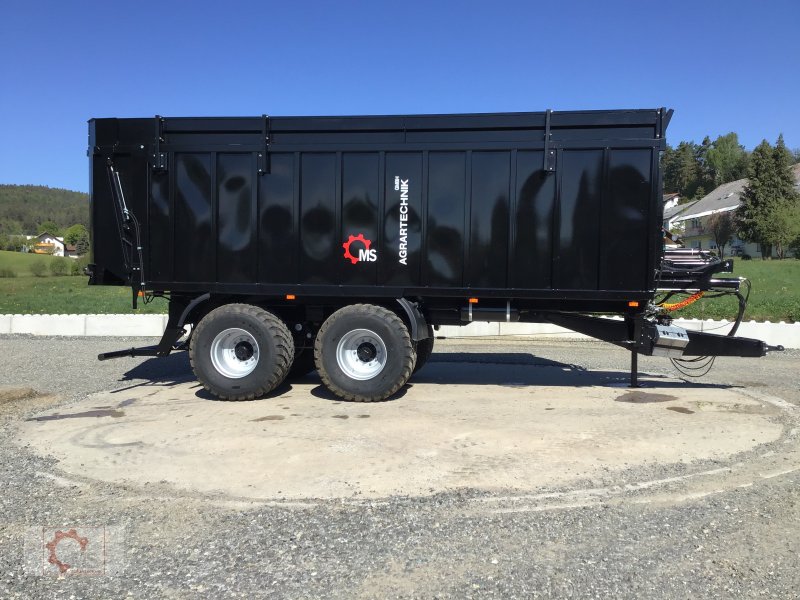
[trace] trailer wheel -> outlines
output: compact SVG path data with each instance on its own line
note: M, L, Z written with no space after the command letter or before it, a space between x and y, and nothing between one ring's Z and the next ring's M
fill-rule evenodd
M324 322L316 338L314 352L317 369L325 386L336 395L346 400L364 402L384 400L396 392L406 383L414 367L415 355L408 330L401 318L388 309L376 305L356 304L339 309Z
M415 343L416 363L412 373L415 373L421 369L426 363L432 354L434 345L434 338L432 329L429 325L429 337Z
M295 356L291 366L287 375L287 379L298 379L303 377L316 370L316 367L314 359L314 350L311 348L304 348L300 350L295 349Z
M197 325L192 336L190 348L190 361L195 374L206 390L224 400L250 400L270 392L284 380L292 363L294 352L292 337L283 321L273 314L261 308L245 304L228 304L210 311Z

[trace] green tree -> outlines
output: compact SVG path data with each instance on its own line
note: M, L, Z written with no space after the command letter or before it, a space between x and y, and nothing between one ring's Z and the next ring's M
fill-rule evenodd
M742 202L736 213L736 222L737 228L744 239L758 244L761 248L762 259L771 258L771 244L769 240L769 216L774 207L775 192L774 183L776 178L772 147L765 139L753 150L748 171L748 182L743 191L741 198Z
M800 258L800 235L794 239L789 245L789 249L794 253L795 258Z
M773 242L776 246L779 258L783 259L790 245L796 237L800 236L800 193L798 193L792 167L795 161L791 151L787 148L782 134L780 134L774 152L774 158L778 175L778 206L774 216L775 222L773 226Z
M664 186L664 192L677 192L681 197L683 203L695 198L699 198L706 194L704 190L714 188L713 181L708 173L707 154L712 145L710 140L707 136L700 145L690 142L680 142L676 148L667 147L662 157L662 163Z
M782 132L776 141L775 154L776 163L781 170L782 168L781 175L784 185L788 183L789 187L793 187L795 183L791 171L791 167L795 162L792 153L787 147Z
M702 187L706 189L711 189L714 187L713 178L708 161L708 153L714 147L709 136L705 136L700 145L695 147L695 155L698 167L699 178L698 181L698 188ZM701 197L696 190L695 197Z
M714 142L712 147L705 153L710 176L716 186L743 178L747 176L747 164L748 154L744 147L739 144L737 133L732 132L723 136L719 136Z
M797 192L791 167L793 158L785 145L782 134L778 139L774 148L764 139L753 151L748 170L748 183L742 193L742 203L736 213L736 224L744 239L757 243L761 246L762 258L771 258L773 245L777 248L779 258L784 256L786 247L792 240L793 223L800 200L800 196Z
M78 256L84 256L88 253L90 248L90 244L88 236L84 238L79 238L75 245L76 249L75 253Z
M48 233L54 236L59 236L61 231L59 227L55 222L51 221L44 221L38 225L37 230L37 234Z
M0 238L6 239L4 243L0 243L1 244L0 249L10 251L16 251L18 252L22 250L26 243L25 237L21 235L7 235L3 234Z
M80 237L88 236L88 232L85 226L81 224L76 224L71 226L64 231L64 241L71 245L75 245Z
M89 242L89 234L85 226L81 224L75 224L67 229L64 233L64 240L66 244L76 247L76 252L79 256L83 254L88 250Z
M23 234L23 229L21 223L17 220L10 218L0 218L0 233L12 235L17 234Z
M773 241L775 245L778 258L785 259L787 250L792 250L796 240L800 240L800 205L792 205L787 203L778 207L775 211L773 216L774 222L772 226L773 234Z
M699 199L703 198L706 194L706 192L704 186L700 185L701 186L697 187L693 195L694 200L695 199Z
M734 220L730 210L726 212L712 214L707 221L707 228L714 239L717 246L720 258L724 258L724 249L735 233L735 229Z
M680 193L676 174L677 150L668 144L661 156L661 168L663 180L663 191L666 193Z
M666 147L663 158L663 167L664 187L666 191L679 193L683 199L692 196L696 190L700 172L695 150L695 145L691 142L680 142L676 148Z
M0 231L7 233L22 233L35 234L41 221L46 220L55 223L60 230L78 222L89 227L89 198L87 194L42 186L0 184ZM15 222L14 229L7 229L9 222Z

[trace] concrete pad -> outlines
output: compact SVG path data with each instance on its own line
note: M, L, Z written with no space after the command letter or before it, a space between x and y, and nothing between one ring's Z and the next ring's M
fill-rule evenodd
M167 482L186 490L259 500L361 497L378 498L396 494L425 495L456 488L525 492L641 465L684 463L699 459L721 459L779 437L783 428L771 418L781 408L747 397L734 390L710 386L692 386L667 378L649 378L647 388L631 390L624 387L624 373L590 373L547 364L470 364L437 361L426 366L394 400L372 404L344 403L333 398L314 375L282 387L271 398L237 404L212 400L196 382L144 386L94 395L58 412L44 412L20 426L20 441L58 459L65 473L116 482L149 483Z

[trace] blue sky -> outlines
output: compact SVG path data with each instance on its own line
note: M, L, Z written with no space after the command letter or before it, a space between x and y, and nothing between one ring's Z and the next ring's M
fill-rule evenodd
M36 184L87 191L86 122L91 117L238 115L367 114L523 111L618 108L670 107L677 110L668 135L670 143L737 131L748 149L764 138L773 142L782 131L789 147L800 147L800 4L797 0L760 2L730 1L656 2L637 1L481 2L265 2L214 1L52 2L6 0L0 7L0 109L1 118L0 183Z

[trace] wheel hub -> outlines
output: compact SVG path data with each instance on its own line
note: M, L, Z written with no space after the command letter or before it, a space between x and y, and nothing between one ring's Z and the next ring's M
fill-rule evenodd
M229 328L216 335L212 342L210 350L211 361L215 369L226 378L237 379L245 377L254 371L259 361L260 353L258 343L251 333L241 328Z
M241 361L247 361L253 356L254 352L253 346L247 341L243 341L236 344L234 351L236 358Z
M339 368L351 379L362 381L372 379L382 372L386 365L388 357L385 343L380 336L371 330L363 329L355 329L344 334L337 345L336 358Z
M377 351L376 346L369 342L364 342L358 346L356 353L359 359L363 362L368 363L374 360L377 355Z

